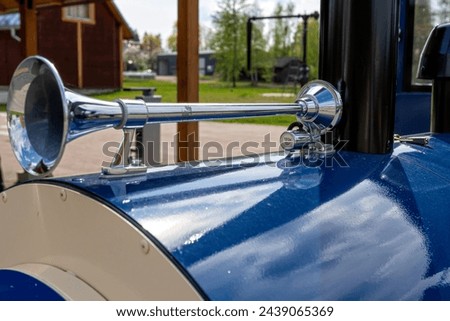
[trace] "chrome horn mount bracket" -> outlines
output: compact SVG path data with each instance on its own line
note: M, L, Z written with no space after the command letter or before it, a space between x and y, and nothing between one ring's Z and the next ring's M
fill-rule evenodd
M280 137L280 146L288 153L288 157L298 152L304 159L313 159L331 157L336 153L333 144L326 144L322 142L321 136L330 131L339 123L342 115L342 100L340 95L329 83L318 80L309 83L304 86L299 93L296 102L305 107L306 112L297 115L297 122L291 124L288 128Z
M138 148L142 145L142 133L141 129L131 128L133 129L123 128L123 140L117 152L109 166L102 167L101 172L104 177L111 177L112 174L115 177L124 175L128 176L134 174L138 175L146 172L147 168L142 158L143 151Z

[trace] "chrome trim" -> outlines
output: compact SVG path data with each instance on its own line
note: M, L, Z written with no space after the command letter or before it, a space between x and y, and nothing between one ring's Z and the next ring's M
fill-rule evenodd
M334 126L340 118L342 103L338 94L330 84L322 81L316 81L305 85L295 102L290 104L212 104L190 103L146 103L142 100L120 100L113 102L107 102L80 95L64 88L61 78L52 63L40 56L33 56L27 58L19 64L14 74L10 85L7 109L8 127L11 143L16 157L26 172L38 176L48 175L58 164L62 156L65 144L74 139L92 132L108 128L125 129L136 129L150 123L183 122L280 115L287 114L296 115L300 122L317 121L318 128L322 131L327 130Z

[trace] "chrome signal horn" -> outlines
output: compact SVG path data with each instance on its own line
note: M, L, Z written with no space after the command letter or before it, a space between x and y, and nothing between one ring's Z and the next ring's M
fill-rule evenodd
M321 81L314 81L305 85L295 103L289 104L254 104L146 103L142 100L120 100L109 102L90 98L65 89L62 81L56 69L51 62L41 56L33 56L27 58L18 65L10 84L7 106L7 123L12 147L16 157L24 170L33 175L40 176L48 175L58 164L61 159L66 143L88 133L108 128L124 129L125 137L130 137L130 130L141 128L148 123L182 122L290 114L297 115L298 121L305 125L306 130L311 127L319 135L337 125L342 113L342 102L338 92L328 83ZM124 172L112 170L108 173ZM124 157L118 157L124 162ZM126 169L129 164L124 163Z

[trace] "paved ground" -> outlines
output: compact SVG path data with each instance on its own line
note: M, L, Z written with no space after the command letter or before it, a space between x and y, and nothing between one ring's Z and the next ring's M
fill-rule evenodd
M6 86L0 86L0 104L6 104L8 95L8 87Z
M260 153L278 150L278 143L279 137L286 128L277 126L217 123L219 122L201 122L200 127L200 159L221 156L225 157L242 155L246 153ZM61 162L54 172L54 176L65 176L86 173L99 172L103 162L107 163L111 161L110 153L103 153L106 142L121 142L123 132L112 129L108 129L82 137L66 145L66 149ZM17 181L17 174L23 172L14 156L10 146L6 125L6 113L0 113L0 149L1 165L6 186L10 186ZM174 163L175 157L173 142L176 131L176 124L165 124L161 126L162 158L165 163Z

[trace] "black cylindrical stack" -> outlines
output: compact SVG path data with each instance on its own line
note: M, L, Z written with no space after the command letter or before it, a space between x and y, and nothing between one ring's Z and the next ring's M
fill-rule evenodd
M392 151L395 108L396 78L396 68L398 37L399 0L321 0L321 36L319 77L334 84L342 94L344 102L344 112L343 119L336 130L336 134L340 140L348 141L346 148L353 151L372 153L388 153Z

